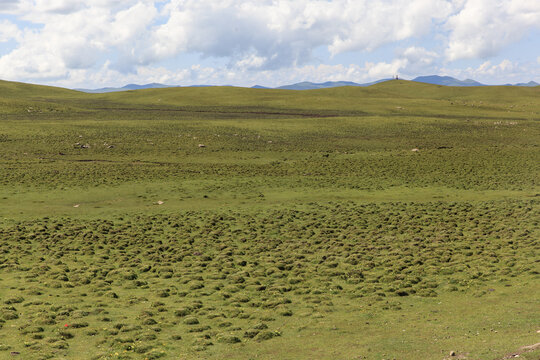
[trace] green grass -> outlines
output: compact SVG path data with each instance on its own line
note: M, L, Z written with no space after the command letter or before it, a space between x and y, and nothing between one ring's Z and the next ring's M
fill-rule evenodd
M393 80L366 88L339 88L309 91L254 90L228 87L156 89L105 94L87 94L61 89L0 81L0 358L53 359L62 357L88 359L331 359L497 359L538 341L540 293L538 248L540 209L540 88L497 87L451 88ZM520 356L534 359L534 351Z

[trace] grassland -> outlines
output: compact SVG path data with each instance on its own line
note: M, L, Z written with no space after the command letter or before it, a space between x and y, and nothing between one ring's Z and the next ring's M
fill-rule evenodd
M339 88L309 91L258 90L225 87L158 89L106 94L84 94L68 90L0 81L0 358L43 359L478 359L500 359L524 346L540 342L539 224L540 211L540 88L496 87L454 88L391 80L368 88ZM520 354L520 358L538 359L538 351Z

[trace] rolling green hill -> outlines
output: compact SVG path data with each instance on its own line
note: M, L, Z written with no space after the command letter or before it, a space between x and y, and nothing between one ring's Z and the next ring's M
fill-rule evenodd
M181 359L500 359L512 352L519 352L521 358L538 358L538 353L520 347L538 343L540 292L538 253L540 206L540 88L502 87L453 88L399 80L364 86L301 91L223 87L153 89L97 94L1 81L0 93L0 358L49 359Z

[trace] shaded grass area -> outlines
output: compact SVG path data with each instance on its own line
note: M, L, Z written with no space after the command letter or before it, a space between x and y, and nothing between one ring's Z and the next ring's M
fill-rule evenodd
M538 343L539 306L538 270L540 147L540 88L450 88L394 81L366 88L339 88L304 92L226 88L157 89L107 94L83 94L68 90L0 82L0 357L116 359L332 358L341 359L499 359L525 345Z

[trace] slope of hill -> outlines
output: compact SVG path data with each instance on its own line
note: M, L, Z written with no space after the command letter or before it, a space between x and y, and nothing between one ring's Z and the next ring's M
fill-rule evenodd
M413 93L415 97L425 99L436 99L442 95L449 100L470 99L482 99L489 101L497 99L502 104L518 101L538 94L540 87L530 86L498 87L492 86L470 87L455 87L451 86L437 87L431 84L404 80L379 81L371 86L334 86L327 88L314 89L308 92L298 92L293 96L283 89L229 87L223 86L175 87L147 88L135 91L124 91L96 94L91 94L62 88L5 81L0 81L0 92L4 101L23 103L35 102L48 103L62 102L62 106L66 105L91 107L94 101L102 101L108 103L128 103L134 106L153 105L167 106L234 105L263 106L274 103L276 107L286 99L288 104L304 108L317 109L321 108L332 109L359 109L357 104L348 100L360 96L367 99L383 96L396 97L396 102L402 102ZM338 95L344 98L343 102L335 97ZM310 99L322 99L320 103ZM338 83L322 83L328 85Z
M82 94L80 92L63 88L7 81L0 80L0 114L17 113L25 112L28 113L48 113L55 112L76 111L75 106L72 102L73 99L79 99Z
M37 85L26 83L0 80L0 94L2 98L15 98L21 100L23 100L29 97L40 96L45 96L51 98L57 97L63 99L78 95L79 91L58 87L41 85Z

